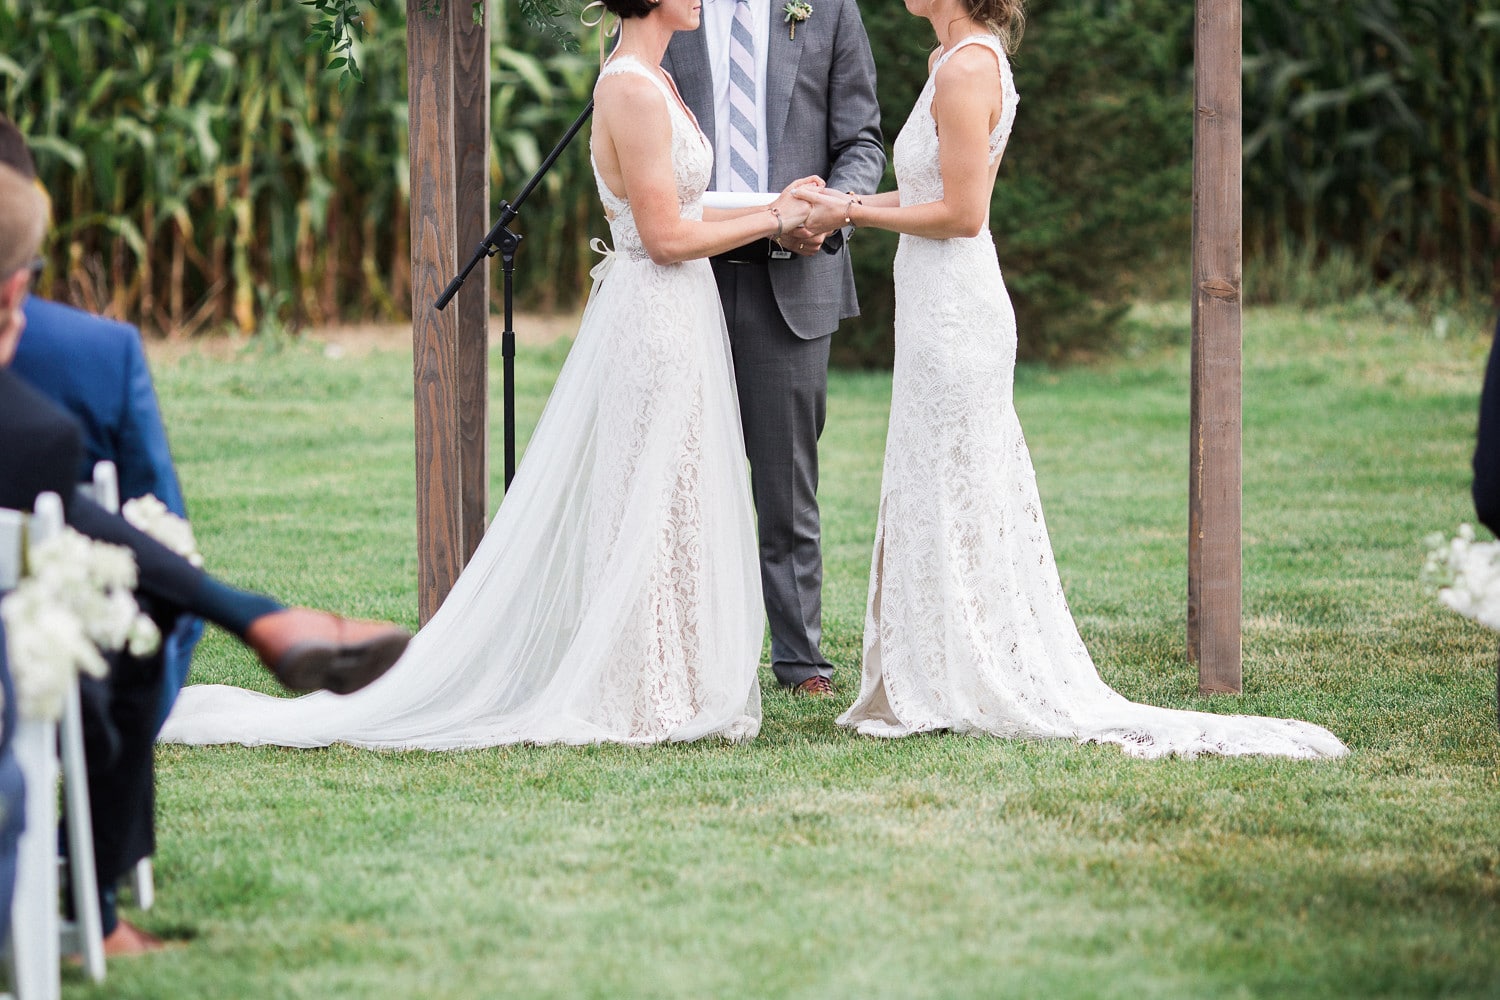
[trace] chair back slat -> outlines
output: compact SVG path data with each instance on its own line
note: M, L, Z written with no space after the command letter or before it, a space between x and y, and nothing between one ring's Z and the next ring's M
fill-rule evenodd
M105 460L95 464L91 482L80 483L77 488L80 493L92 500L102 508L111 513L118 513L120 509L120 494L117 468L113 462Z
M39 494L32 514L0 507L0 591L7 591L15 588L25 571L25 557L27 542L39 543L60 533L64 524L64 515L61 500L54 492Z
M29 526L29 541L33 544L45 542L61 533L64 526L64 509L61 499L56 493L45 492L39 494L35 502Z
M0 591L8 591L16 586L21 576L24 559L26 516L23 512L0 507Z

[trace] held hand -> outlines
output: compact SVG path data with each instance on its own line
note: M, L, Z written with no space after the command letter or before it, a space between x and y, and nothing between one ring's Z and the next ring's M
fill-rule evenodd
M847 196L833 198L821 197L811 205L811 211L805 224L808 229L819 232L830 232L843 226L846 216Z
M812 211L805 225L808 230L825 234L842 228L851 199L858 197L851 193L839 192L832 189L817 189L803 188L798 193L798 197L812 205Z
M812 231L804 225L796 228L785 233L780 244L786 249L803 256L812 256L821 251L826 233Z
M779 196L769 207L779 218L782 223L780 241L785 245L790 238L789 233L804 225L812 208L807 202L796 197L789 191Z
M795 190L797 196L813 204L844 205L854 195L828 188L824 186L807 186Z
M792 194L805 188L811 191L823 190L826 186L826 182L815 174L791 182L783 189L782 195Z

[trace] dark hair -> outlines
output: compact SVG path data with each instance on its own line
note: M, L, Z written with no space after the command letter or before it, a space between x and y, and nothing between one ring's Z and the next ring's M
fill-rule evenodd
M647 16L660 4L661 0L603 0L605 9L623 19Z
M16 171L29 181L36 178L35 163L24 136L14 123L4 115L0 115L0 163L5 165Z

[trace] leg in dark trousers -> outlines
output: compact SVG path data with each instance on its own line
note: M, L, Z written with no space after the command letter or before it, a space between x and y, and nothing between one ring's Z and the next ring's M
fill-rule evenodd
M104 934L109 935L116 927L115 892L117 884L142 859L155 853L153 755L156 729L154 707L159 701L164 661L159 653L139 658L121 654L111 657L110 674L104 679L87 678L81 681L81 704L97 882L99 888ZM159 625L176 617L170 614L156 617ZM65 845L65 823L60 832Z
M805 341L794 334L782 318L770 284L768 268L782 265L777 261L734 263L715 258L713 264L728 325L757 518L763 591L772 637L773 672L780 683L791 687L815 676L832 677L832 668L820 652L822 568L818 501L818 442L825 420L830 335Z
M154 853L154 791L152 747L155 739L148 712L143 716L140 705L150 704L146 678L155 678L159 695L160 659L154 658L135 660L117 659L111 668L120 675L107 681L91 681L84 685L82 702L85 752L88 765L89 803L93 828L95 868L105 935L112 933L117 923L114 902L116 884L139 860ZM65 822L60 829L60 838L70 854Z
M1472 494L1478 520L1496 534L1500 536L1500 321L1497 327L1489 358L1481 395L1476 447L1473 459L1473 477ZM1497 722L1500 722L1500 664L1497 664Z
M1497 325L1496 338L1491 350L1481 396L1476 448L1473 460L1474 477L1472 491L1478 519L1495 533L1500 536L1500 325Z

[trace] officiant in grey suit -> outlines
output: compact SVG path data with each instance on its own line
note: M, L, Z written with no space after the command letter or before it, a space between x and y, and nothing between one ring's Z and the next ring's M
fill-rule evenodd
M820 652L822 567L818 501L818 440L824 424L830 341L841 319L859 314L845 232L822 235L797 228L776 242L764 239L711 259L729 330L758 525L763 590L772 637L773 670L779 683L815 697L831 695L832 668ZM826 0L782 6L780 0L703 0L700 28L675 35L662 62L716 150L712 190L724 192L775 192L801 177L817 174L837 191L875 192L886 167L871 51L855 0Z

